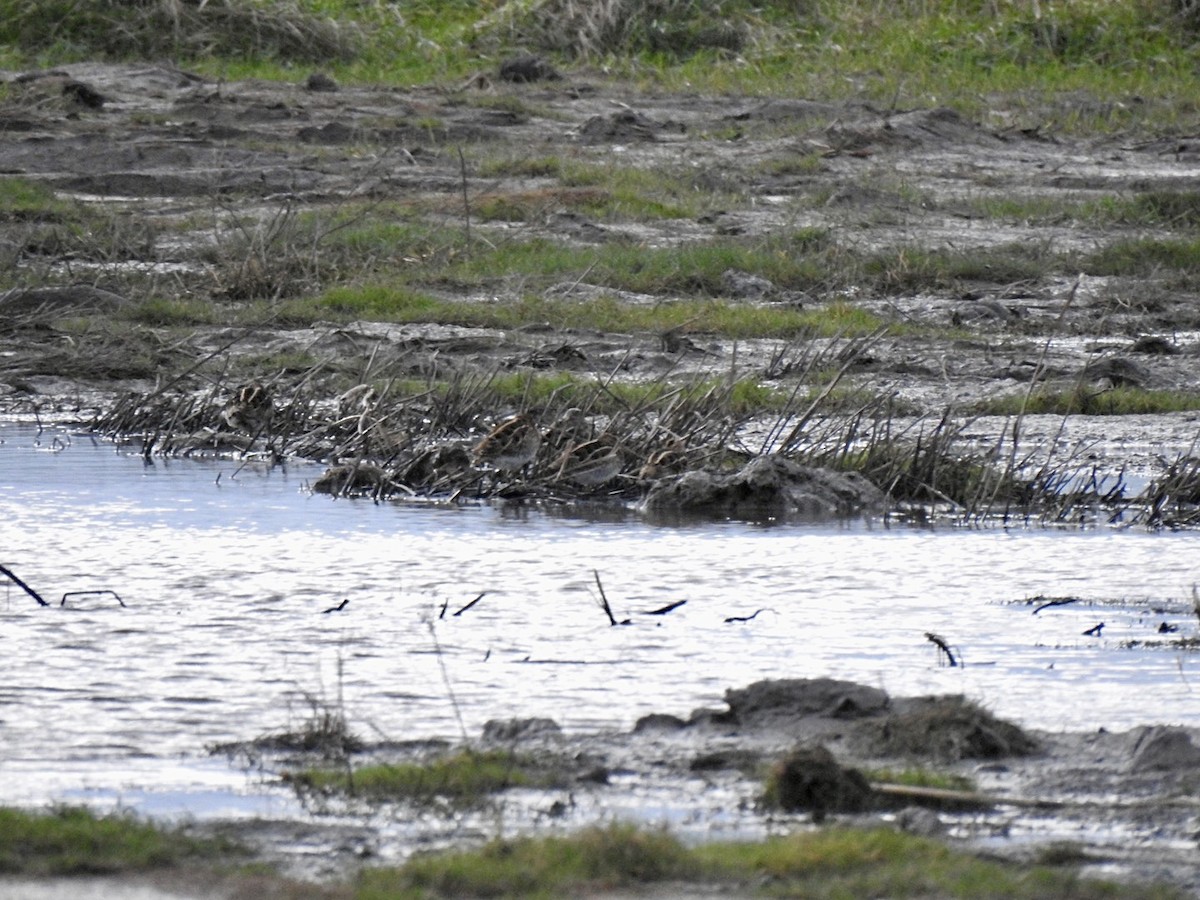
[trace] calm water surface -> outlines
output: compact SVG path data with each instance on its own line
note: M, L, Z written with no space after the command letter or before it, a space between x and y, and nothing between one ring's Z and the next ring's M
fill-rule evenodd
M670 528L483 508L439 509L328 499L305 490L320 467L242 468L230 461L153 461L80 436L0 422L0 560L56 605L43 609L14 585L0 586L0 803L103 796L156 811L192 806L210 791L222 796L219 813L237 812L245 778L204 747L302 725L315 703L342 703L354 729L369 738L460 737L459 716L472 737L490 717L550 716L569 730L629 727L642 714L722 705L723 690L762 678L832 676L880 686L894 694L962 692L1024 725L1054 729L1125 728L1152 721L1200 725L1200 656L1166 646L1128 648L1127 641L1162 640L1155 629L1165 620L1192 636L1191 588L1200 578L1197 536L1111 531L913 529L872 523L764 528L741 524ZM940 667L925 631L942 634L966 659L964 668ZM1079 597L1086 601L1033 616L1023 600L1038 595ZM619 618L632 618L630 627L610 628L596 598L595 569ZM104 596L57 603L63 592L95 589L119 592L127 608ZM678 600L688 603L663 618L643 613ZM450 615L485 590L488 595L460 617ZM1105 621L1098 640L1080 632ZM752 622L725 623L760 610ZM323 614L348 597L345 611ZM261 814L261 797L245 803Z

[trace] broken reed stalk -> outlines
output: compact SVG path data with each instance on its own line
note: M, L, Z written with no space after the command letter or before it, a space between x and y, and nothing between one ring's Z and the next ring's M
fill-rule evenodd
M443 650L437 636L435 622L430 618L426 623L432 639L442 679L456 719L462 738L464 746L469 746L470 742L464 719L445 663Z

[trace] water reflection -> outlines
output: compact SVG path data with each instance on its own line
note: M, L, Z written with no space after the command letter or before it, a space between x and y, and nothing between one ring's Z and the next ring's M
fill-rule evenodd
M537 715L554 717L567 729L628 727L642 714L720 705L724 689L761 678L833 676L877 685L895 694L964 692L1003 716L1043 728L1122 728L1148 721L1200 723L1200 693L1191 689L1196 659L1187 651L1122 647L1128 641L1158 640L1161 621L1180 625L1179 637L1197 633L1189 593L1198 576L1193 536L1096 530L1073 532L888 528L871 522L760 527L732 523L665 529L626 512L571 508L548 514L521 508L421 508L312 496L304 488L321 470L305 463L273 468L210 460L145 461L97 441L0 423L0 559L55 604L65 591L116 590L129 609L99 595L43 610L10 583L0 592L0 650L7 664L0 690L0 764L6 772L93 771L99 782L129 760L140 760L138 779L179 777L174 759L203 759L205 746L299 725L319 704L343 702L351 722L368 738L458 737L460 715L472 734L489 718ZM925 631L943 634L967 664L940 668ZM1080 597L1082 601L1034 615L1020 601L1040 595ZM609 627L592 572L598 572L616 616L632 625ZM4 791L33 790L30 780L6 778ZM646 614L681 599L688 601L664 616ZM460 616L450 615L485 590L484 599ZM1103 620L1100 639L1081 634Z

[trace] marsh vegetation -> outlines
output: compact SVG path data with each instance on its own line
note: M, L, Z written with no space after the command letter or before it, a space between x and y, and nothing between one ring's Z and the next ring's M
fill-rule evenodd
M6 414L73 419L153 454L325 460L329 494L433 503L636 504L659 484L701 470L724 477L767 455L865 479L901 517L1193 527L1200 522L1200 468L1194 443L1162 441L1163 422L1187 424L1199 406L1200 250L1194 81L1200 20L1193 2L947 3L540 0L387 3L127 0L88 3L0 0L0 401ZM568 837L514 839L363 875L356 896L558 893L690 880L840 895L973 895L983 886L1015 896L1103 896L1114 891L1052 870L1002 868L906 835L843 828L745 846L684 847L669 835L615 826ZM560 783L520 754L465 753L418 765L347 766L361 740L337 714L279 738L277 747L326 757L294 777L310 793L469 799L496 789ZM62 810L41 818L11 814L9 864L31 874L137 869L209 852L133 821ZM520 466L490 464L479 449L489 434L522 416L537 428L536 446ZM1113 441L1067 440L1080 420Z

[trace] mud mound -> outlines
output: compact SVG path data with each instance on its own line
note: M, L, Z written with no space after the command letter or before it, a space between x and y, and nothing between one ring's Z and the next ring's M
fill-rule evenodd
M969 122L951 108L936 108L883 116L877 119L830 126L825 132L831 142L844 151L877 150L891 148L911 150L919 147L929 150L1003 143L1000 139L976 124Z
M680 134L685 130L683 125L673 122L658 122L632 110L623 110L606 116L600 115L590 118L582 125L579 132L581 141L588 144L625 141L651 142L658 141L662 135L671 133Z
M764 801L766 805L789 812L810 811L814 822L822 822L829 812L862 812L870 807L873 793L868 781L860 771L840 766L828 749L822 746L795 749L774 766L768 781Z
M889 705L888 695L882 690L855 683L827 678L811 679L761 680L744 688L727 690L725 697L732 714L739 723L750 725L769 725L812 716L836 718L855 718L874 715L883 712Z
M771 98L746 109L729 115L727 119L735 121L790 122L799 122L808 119L829 119L845 113L845 107L811 100L782 98Z
M883 756L930 757L945 761L968 759L993 759L1031 754L1038 749L1037 742L1015 725L996 718L987 711L959 696L917 698L905 702L901 708L879 725L874 750Z
M807 518L816 519L855 515L883 504L884 494L861 475L805 466L780 456L757 457L735 473L692 472L656 483L643 504L647 512L664 516L686 516L740 519L754 521L783 518Z
M1166 726L1155 726L1144 729L1135 746L1131 763L1131 771L1137 772L1158 771L1188 771L1200 766L1200 749L1194 745L1188 732L1181 728Z

